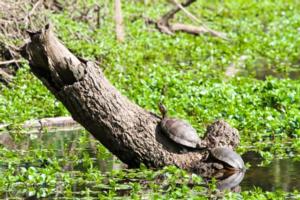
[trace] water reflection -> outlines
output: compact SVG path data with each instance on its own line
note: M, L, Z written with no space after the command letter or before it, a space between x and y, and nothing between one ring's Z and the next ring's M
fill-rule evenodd
M239 185L243 179L245 174L245 171L233 171L235 172L226 177L224 177L221 179L217 181L217 188L220 190L228 190L238 192L240 192L240 188Z
M83 159L91 159L91 165L104 173L116 169L121 169L123 164L119 161L107 150L104 147L97 145L98 141L94 139L91 135L80 128L76 127L76 129L50 130L47 132L33 132L14 138L11 133L5 132L0 134L0 145L11 151L26 155L31 155L38 151L45 155L49 154L53 158L60 160L64 159L63 161L64 165L63 169L66 171L87 171L88 166L86 166L87 161ZM28 161L20 165L27 167L26 166L40 167L50 162L51 158L48 161L46 156L44 158ZM1 167L5 167L5 163L0 163Z
M257 60L253 63L255 67L253 68L245 68L246 61L251 57L244 55L242 55L237 61L230 64L227 68L224 74L228 77L239 76L252 77L252 76L260 80L265 80L269 76L275 77L281 79L287 78L294 79L299 79L300 75L300 71L298 67L289 67L287 71L280 71L279 68L273 67L270 66L270 63L268 63L267 59L261 58L255 59ZM300 64L298 63L297 62L297 66Z
M247 171L243 181L242 180L241 186L243 191L252 189L255 187L259 187L265 191L272 191L281 190L289 192L300 189L300 161L294 161L291 159L276 159L269 165L264 167L258 166L260 164L261 160L258 154L251 152L249 152L242 157L248 162L252 165Z
M9 133L3 133L0 136L0 144L12 152L16 152L15 157L19 157L20 161L15 164L9 163L5 159L0 161L1 177L8 168L8 165L12 165L17 169L33 167L42 168L47 165L51 165L54 159L62 168L62 172L69 172L68 174L74 178L74 182L72 192L74 196L80 197L87 189L97 197L99 192L108 192L112 189L108 182L116 177L105 176L105 172L110 172L117 169L124 169L125 167L122 163L102 146L97 144L98 142L88 133L82 130L78 130L61 131L41 133L30 133L23 137L16 140ZM284 160L274 160L270 165L263 167L258 166L262 160L257 153L249 152L243 155L244 161L252 165L245 173L240 172L233 174L227 174L218 180L217 186L221 191L226 189L237 192L251 190L255 187L259 187L266 191L274 191L278 189L286 191L292 191L300 188L300 161ZM147 181L144 176L138 176L138 169L133 179L131 176L113 180L118 182L119 186L113 189L120 195L127 195L132 189L129 183L139 183L144 186L147 191ZM86 182L82 183L80 178L77 182L78 173L90 172L87 171L92 168L103 173L103 183L97 184ZM57 176L57 183L55 193L55 198L65 197L63 181ZM0 199L3 195L14 196L31 196L23 193L12 187L9 192L0 192ZM34 155L32 156L43 155L30 160L23 159L22 156L26 157L28 155ZM157 178L153 181L160 185L165 180ZM5 158L4 153L0 151L0 157Z
M300 75L300 71L299 70L295 70L287 72L279 72L273 69L271 69L267 67L258 67L254 69L255 78L256 78L260 80L267 80L265 79L269 76L272 76L281 79L287 78L294 79L299 79ZM250 72L243 71L245 72L242 72L243 75L248 76L252 73L254 73L250 71Z

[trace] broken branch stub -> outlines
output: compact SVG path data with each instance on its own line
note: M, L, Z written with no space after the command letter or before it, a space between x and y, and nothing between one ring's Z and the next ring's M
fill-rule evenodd
M31 39L23 48L23 55L29 60L30 66L33 72L60 101L62 102L72 115L73 118L83 126L110 151L122 161L132 167L136 167L143 163L149 167L161 167L167 165L175 165L184 169L205 172L211 170L211 165L205 163L208 152L190 152L182 153L177 145L161 133L159 126L161 118L143 109L131 102L117 91L104 76L101 70L96 64L79 59L70 52L55 36L48 25L40 31L30 34ZM205 146L212 147L220 145L233 148L239 143L237 129L231 128L225 121L217 121L208 128L207 136L202 141Z
M155 21L151 20L151 21L147 20L148 23L151 22L150 24L155 24L156 28L161 32L169 35L173 35L174 33L179 31L195 35L199 35L207 33L211 35L212 36L220 38L226 40L228 40L225 33L220 32L213 30L208 27L203 23L187 10L184 8L187 7L198 0L188 0L184 2L181 4L176 1L177 0L172 0L172 1L175 5L175 7L162 16L159 20ZM193 21L199 24L203 24L201 26L197 26L186 24L177 23L173 24L169 21L174 17L176 13L180 11L181 10Z

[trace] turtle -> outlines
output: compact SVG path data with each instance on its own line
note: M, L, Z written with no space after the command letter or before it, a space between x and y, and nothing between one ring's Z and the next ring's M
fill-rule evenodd
M201 145L200 147L201 141L196 131L190 124L185 121L180 119L172 118L167 117L167 110L165 106L161 103L159 103L159 109L162 115L162 119L160 122L160 127L163 133L164 133L172 140L176 143L181 145L185 147L196 149L202 149Z
M167 110L165 106L161 103L159 103L159 109L162 115L162 119L160 122L160 127L163 133L164 133L173 141L178 144L182 146L185 151L187 147L192 149L201 150L207 150L211 158L216 161L221 163L228 169L239 170L244 169L244 163L241 157L237 153L230 149L226 147L221 147L209 148L200 144L202 143L196 131L190 124L185 121L180 119L172 118L167 117Z
M243 171L245 168L244 162L240 155L231 149L226 147L216 147L208 150L211 157L214 161L215 160L224 164L225 168L231 170Z

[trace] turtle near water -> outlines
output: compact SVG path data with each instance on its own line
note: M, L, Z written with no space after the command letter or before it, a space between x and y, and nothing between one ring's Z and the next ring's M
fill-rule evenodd
M224 164L225 168L231 170L242 170L242 172L245 168L244 162L240 155L238 154L234 151L229 148L225 147L214 147L216 148L209 149L210 157L213 161L216 161L221 163Z
M185 121L180 119L172 118L167 117L167 110L165 106L161 103L159 103L159 109L162 115L162 119L160 123L160 127L163 133L167 135L170 139L182 147L186 147L194 149L208 150L211 160L220 163L224 165L226 169L237 170L243 170L245 167L244 162L240 156L235 152L229 148L225 147L217 147L210 149L204 146L201 146L201 140L198 135L196 131L190 124Z

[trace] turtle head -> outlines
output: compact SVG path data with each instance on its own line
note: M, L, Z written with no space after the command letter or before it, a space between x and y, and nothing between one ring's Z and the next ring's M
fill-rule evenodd
M163 118L166 117L167 113L167 109L166 108L162 103L161 101L158 105L158 106Z

